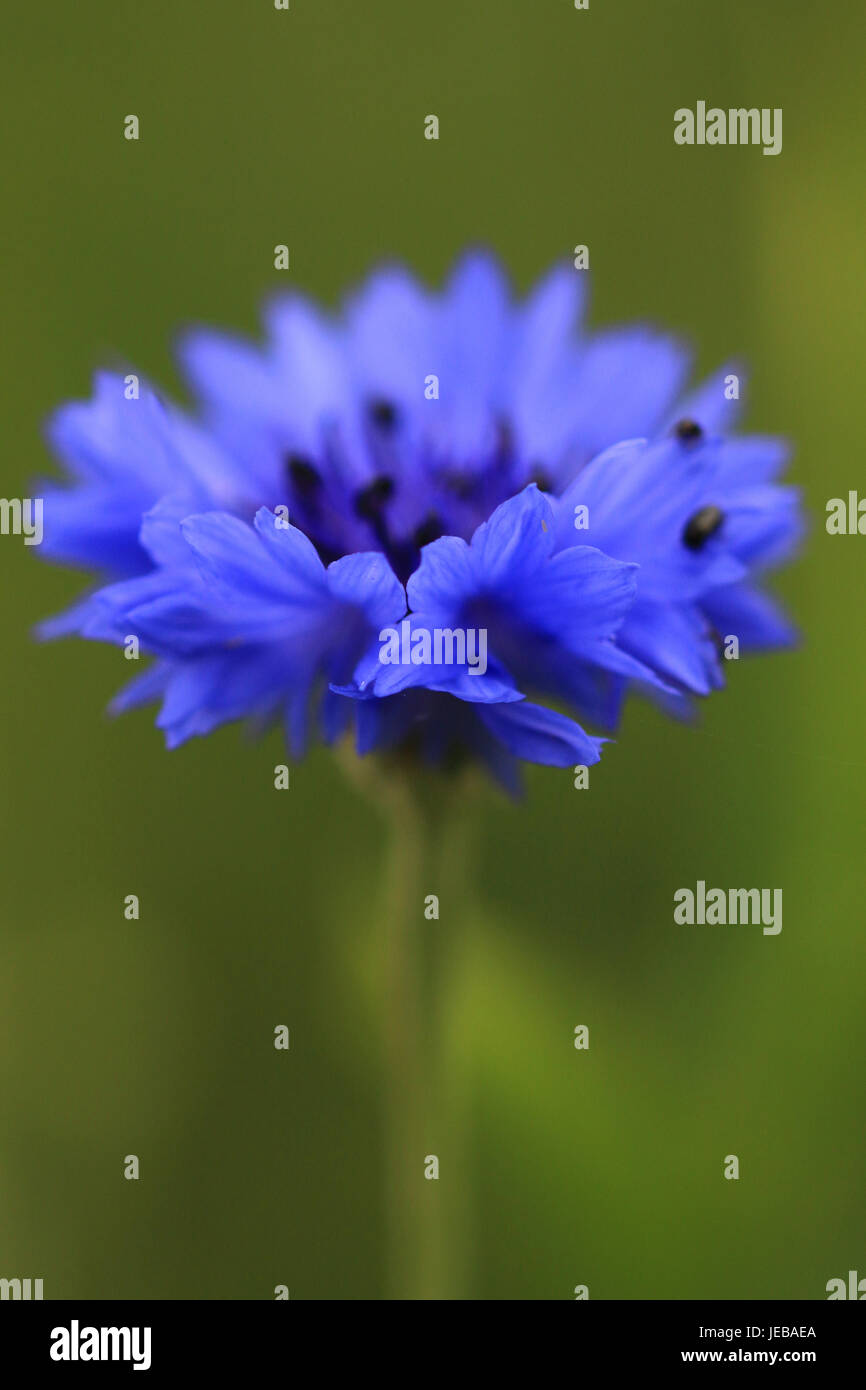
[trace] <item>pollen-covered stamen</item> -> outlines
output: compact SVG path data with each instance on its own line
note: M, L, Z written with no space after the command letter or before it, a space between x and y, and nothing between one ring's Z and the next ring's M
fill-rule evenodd
M724 513L718 506L708 505L699 509L688 521L683 531L682 538L684 545L691 550L700 550L707 541L719 530L725 519Z
M704 432L702 426L694 420L689 418L683 418L674 427L674 434L682 443L694 443L703 438Z
M374 426L384 431L392 431L398 423L398 412L396 406L390 401L384 398L375 398L369 402L368 409L369 417Z

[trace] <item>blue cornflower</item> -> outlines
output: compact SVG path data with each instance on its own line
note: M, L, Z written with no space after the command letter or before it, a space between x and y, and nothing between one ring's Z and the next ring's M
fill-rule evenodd
M376 273L335 320L296 296L270 305L264 349L203 330L186 335L180 355L201 406L195 418L163 404L145 384L131 400L123 376L99 375L92 402L64 407L50 424L51 441L74 475L75 485L44 490L46 553L95 568L110 581L43 629L122 643L132 632L156 661L115 703L116 709L161 698L159 722L172 746L234 718L284 722L292 749L303 748L313 708L324 737L334 740L353 722L360 753L407 743L435 761L469 750L512 784L518 759L562 765L597 762L602 742L571 717L613 729L630 684L653 693L673 710L722 683L717 635L734 631L746 647L778 646L792 639L790 625L755 584L755 574L788 556L800 532L799 497L776 482L786 454L777 440L727 437L737 410L720 374L678 407L688 365L680 346L645 329L589 334L581 325L584 276L558 268L521 304L514 304L495 260L477 253L460 262L442 296L431 295L398 267ZM440 633L484 633L484 670L461 655L444 663L430 654ZM385 662L382 637L398 624L413 642L412 656Z

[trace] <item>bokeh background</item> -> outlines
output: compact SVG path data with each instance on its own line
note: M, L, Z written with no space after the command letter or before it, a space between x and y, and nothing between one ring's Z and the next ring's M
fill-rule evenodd
M866 1267L864 932L863 538L826 535L824 503L864 482L865 15L846 0L595 1L582 13L567 0L291 0L291 11L226 0L49 0L9 15L0 96L5 145L0 369L5 496L25 496L48 465L41 425L55 404L89 394L93 368L128 363L179 395L171 342L178 326L202 320L253 333L267 292L296 286L332 305L380 257L398 255L436 285L466 242L489 243L504 257L520 292L578 241L590 245L593 323L652 320L691 339L699 374L736 355L749 362L748 425L789 435L815 525L800 562L777 582L805 634L800 651L730 667L728 687L685 729L636 703L584 792L566 771L533 770L522 806L485 790L472 810L471 889L435 929L467 933L449 1025L467 1120L461 1159L449 1167L445 1134L437 1199L465 1224L466 1261L454 1294L475 1299L561 1299L585 1282L592 1298L824 1298L827 1279ZM250 745L235 728L167 754L148 711L113 722L102 711L129 671L119 652L83 643L34 644L33 623L67 604L84 581L0 537L3 679L0 988L0 1276L43 1277L46 1297L268 1298L284 1282L294 1298L378 1299L385 1289L378 991L384 826L324 751L293 767L290 793L272 790L280 738ZM784 152L674 146L673 110L697 102L784 108ZM782 886L785 929L676 927L671 895L699 878L725 886ZM291 246L289 275L273 271L275 243ZM273 1026L291 1026L291 1052L273 1051ZM122 139L123 116L140 115L140 142ZM122 899L140 894L141 921L124 921ZM122 1179L125 1154L141 1158L140 1181ZM439 143L422 139L428 112L441 118ZM590 1025L590 1051L571 1045L577 1023ZM722 1178L727 1153L740 1156L740 1181Z

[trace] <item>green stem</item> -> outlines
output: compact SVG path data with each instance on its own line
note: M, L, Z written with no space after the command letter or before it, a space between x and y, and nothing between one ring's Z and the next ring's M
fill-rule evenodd
M384 954L380 967L384 988L385 1107L387 1247L387 1296L392 1299L435 1298L433 1268L438 1262L428 1245L435 1234L425 1217L422 1166L430 1101L423 1012L424 986L422 975L422 898L419 893L425 860L424 827L410 786L397 782L389 799L389 833L386 901L382 935Z
M465 1143L466 1067L454 1038L465 937L467 836L465 783L438 778L434 781L396 765L361 764L348 753L350 774L388 818L386 887L377 974L382 983L383 1041L385 1076L385 1170L387 1226L387 1298L398 1300L437 1300L463 1298L470 1162ZM439 1164L439 1178L428 1177L434 1156ZM438 918L432 916L431 896L438 898Z

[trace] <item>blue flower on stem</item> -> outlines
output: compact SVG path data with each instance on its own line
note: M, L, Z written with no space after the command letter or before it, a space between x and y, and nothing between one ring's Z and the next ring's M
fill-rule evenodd
M199 404L194 416L163 404L146 385L131 399L121 375L99 374L91 402L66 406L51 421L50 438L73 480L43 488L46 555L97 570L103 583L42 631L121 643L133 632L155 663L114 702L117 710L155 699L170 747L235 719L284 723L291 749L301 752L313 726L330 742L353 726L358 752L409 749L436 763L477 756L511 786L520 760L562 765L597 762L604 740L583 728L615 729L627 690L638 687L678 714L722 683L719 638L733 632L747 650L791 643L792 627L757 583L763 571L791 556L802 529L798 494L778 483L786 452L776 439L731 436L738 408L721 373L682 401L688 362L678 343L644 328L590 333L583 324L583 275L556 268L523 303L515 303L495 259L475 252L460 261L442 295L430 294L400 267L382 269L332 318L299 297L280 298L268 309L264 348L200 329L185 336L180 355ZM430 654L441 631L485 635L486 668ZM382 632L404 622L414 645L409 659L384 661Z

